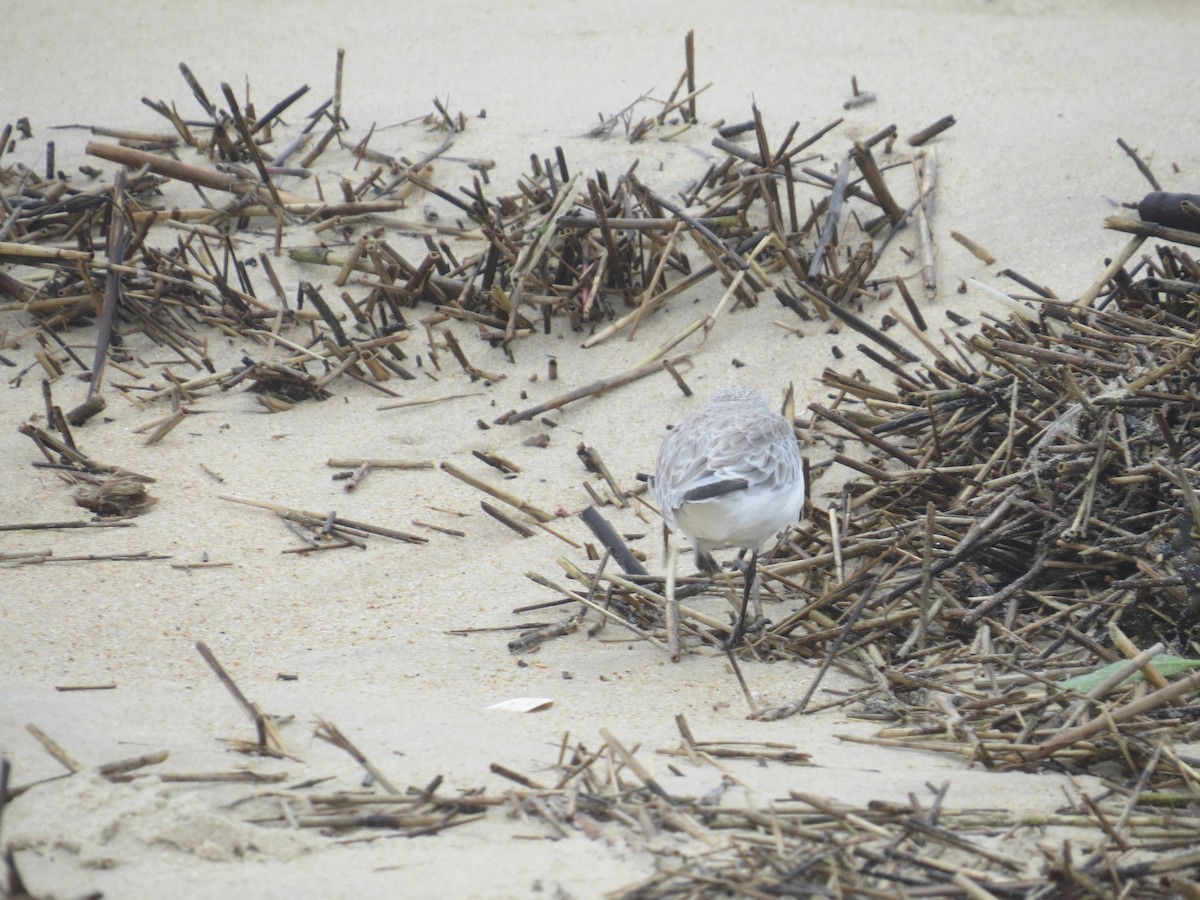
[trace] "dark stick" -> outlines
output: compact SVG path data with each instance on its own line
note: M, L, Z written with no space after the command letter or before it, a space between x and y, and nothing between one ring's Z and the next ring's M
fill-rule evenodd
M801 283L801 287L837 317L889 350L898 358L907 362L920 362L919 357L882 332L830 298L808 283Z
M320 314L322 319L330 329L338 346L342 347L347 346L347 339L339 321L328 305L320 294L318 289L308 282L302 282L300 288L302 296L308 299Z
M362 533L374 534L409 543L428 543L428 538L356 520L322 514L316 512L293 509L277 504L260 501L249 500L230 495L220 494L218 499L269 510L283 518L312 526L320 526L331 521L332 525Z
M758 708L754 700L753 694L749 688L733 650L732 638L725 648L726 655L728 660L750 709L752 718L758 712Z
M866 147L870 148L888 139L896 134L897 128L896 124L891 124L866 138L863 142Z
M0 532L7 531L30 530L52 530L86 528L136 527L135 523L127 521L66 521L64 522L29 523L0 524Z
M874 362L890 371L907 389L914 391L921 391L926 387L922 385L892 361L877 352L871 347L865 344L859 344L856 348Z
M873 205L879 206L878 201L870 192L859 187L857 183L848 183L845 192L847 196L859 198ZM836 179L832 176L811 167L806 166L801 168L801 172L819 183L832 187ZM817 212L821 211L819 206Z
M820 669L804 695L795 707L794 712L803 712L814 693L836 658L838 652L855 624L870 601L879 583L878 576L867 588L857 602L847 614L845 623L826 656Z
M1131 158L1134 162L1137 168L1150 183L1155 191L1163 191L1162 187L1147 164L1142 160L1135 149L1130 147L1122 138L1118 138L1117 143Z
M903 277L897 276L894 281L900 293L904 303L919 330L923 331L927 331L927 325L920 310L917 306L914 299L908 290Z
M875 447L912 468L920 468L921 464L918 459L905 451L885 441L869 430L852 422L840 414L814 403L808 407L811 412L836 424L854 435L862 441ZM947 474L939 472L934 477L953 490L960 490L962 486L958 480Z
M607 217L607 227L618 230L653 231L671 231L679 225L676 219L664 217ZM599 217L584 211L573 211L558 218L555 223L561 228L588 229L599 227ZM709 227L736 224L737 216L725 217L700 217L695 220Z
M870 187L879 204L893 224L901 222L904 217L904 211L895 201L873 156L864 141L857 141L851 151L855 162Z
M495 424L513 424L531 419L541 414L603 391L620 386L664 370L667 362L676 366L690 358L685 355L666 360L652 362L632 370L604 378L585 386L570 391L543 403L519 412L514 411L497 419Z
M225 687L252 720L256 720L261 715L257 707L244 694L212 652L203 641L197 641L195 647Z
M685 397L691 397L693 393L689 386L675 367L670 360L663 360L662 364L675 381L678 386Z
M107 256L110 266L106 274L103 312L98 327L97 342L92 369L92 375L87 396L89 400L97 394L103 377L120 295L121 274L113 268L123 266L128 237L124 212L125 170L119 169L114 179L113 190L114 205L107 244Z
M909 137L908 141L911 146L919 146L925 143L938 134L957 123L953 115L947 115Z
M738 158L757 166L765 165L760 155L719 135L711 140L712 145Z
M789 160L797 156L806 149L815 143L844 121L844 117L838 117L795 147L788 151L787 156Z
M302 86L276 104L261 117L259 118L251 132L252 134L256 134L270 122L277 117L289 107L297 100L310 90L307 84Z
M222 82L221 87L233 117L235 125L251 158L259 173L260 178L267 188L273 201L277 206L281 205L282 201L271 177L267 170L266 165L245 119L242 114L232 89L228 83Z
M694 124L697 120L696 107L696 91L694 70L695 64L694 31L690 30L686 33L685 40L686 74L687 82L687 90L689 95L687 115L688 121Z
M839 164L834 185L830 195L825 221L808 270L808 279L813 282L819 275L826 251L834 236L845 195L850 165L849 160L843 160Z
M216 109L207 97L205 92L186 63L180 62L179 68L184 78L188 84L197 100L208 115L215 120L217 117Z
M490 504L485 501L481 501L480 504L482 509L486 514L500 522L524 538L532 537L535 533L532 529L509 516L499 509Z
M729 139L754 129L754 123L750 121L749 121L729 125L725 125L718 129L718 134L722 137Z
M1043 298L1050 299L1056 299L1055 293L1051 290L1031 280L1017 272L1009 268L1004 268L996 274L1009 278Z
M587 186L593 209L602 238L608 253L606 268L610 273L618 270L620 257L614 236L608 224L604 198L595 179L588 179ZM602 278L604 273L600 273Z
M676 216L709 241L718 251L726 256L740 269L744 270L749 268L748 264L735 252L728 247L717 235L695 218L686 212L682 208L656 193L641 183L637 182L639 189L650 199Z
M593 506L587 506L580 515L581 518L605 548L611 552L613 558L626 574L645 576L649 574L617 533Z
M144 165L149 166L151 171L169 178L181 180L199 186L230 192L236 191L242 180L235 176L192 165L129 147L93 141L89 141L85 149L88 154L134 168Z

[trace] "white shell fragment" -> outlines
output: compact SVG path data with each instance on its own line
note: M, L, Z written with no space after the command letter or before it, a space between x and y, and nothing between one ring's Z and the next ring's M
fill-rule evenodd
M491 705L486 709L526 713L540 711L550 708L554 702L551 698L519 697L501 701Z

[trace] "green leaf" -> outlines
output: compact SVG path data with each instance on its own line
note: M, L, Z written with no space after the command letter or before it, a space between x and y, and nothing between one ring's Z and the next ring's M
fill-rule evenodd
M1061 688L1072 689L1082 694L1087 693L1107 678L1110 674L1126 664L1128 660L1122 660L1104 666L1092 672L1070 678L1060 683ZM1200 666L1200 660L1183 658L1169 655L1159 655L1149 664L1167 679ZM1143 679L1143 673L1139 670L1116 687L1123 687Z

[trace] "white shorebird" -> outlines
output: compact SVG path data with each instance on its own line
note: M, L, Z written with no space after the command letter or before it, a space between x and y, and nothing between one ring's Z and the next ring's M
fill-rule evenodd
M771 410L765 398L753 388L731 387L718 390L701 409L684 418L667 436L659 453L652 489L663 518L670 531L683 533L692 541L697 568L713 574L719 568L712 555L714 549L734 547L750 552L750 563L744 574L742 607L727 647L734 647L743 636L748 602L756 578L758 552L768 539L799 517L804 498L803 466L792 425L781 415ZM678 606L674 596L675 549L672 543L667 562L668 638L672 659L679 658Z

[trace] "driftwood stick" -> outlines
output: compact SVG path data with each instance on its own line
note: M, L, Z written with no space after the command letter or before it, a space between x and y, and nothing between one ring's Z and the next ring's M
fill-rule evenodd
M19 561L18 565L78 562L95 562L156 561L170 559L171 555L158 555L152 554L147 551L113 554L96 554L65 556L37 556ZM17 556L11 555L7 559L17 561Z
M235 700L243 709L252 721L257 721L261 714L256 705L246 697L216 657L203 641L197 641L195 645L197 650Z
M556 623L541 627L533 628L508 643L507 648L511 654L528 652L553 638L568 635L578 630L582 616L588 611L586 606L581 605L580 609Z
M1200 233L1153 223L1141 220L1118 216L1111 216L1105 219L1105 227L1110 229L1158 239L1200 247Z
M258 117L251 132L255 135L278 117L297 100L309 91L309 85L305 84L278 102L265 113Z
M259 173L261 180L269 192L273 204L277 207L282 201L271 177L258 147L253 138L253 134L241 112L238 102L230 85L222 81L221 88L233 117L235 126L240 134L244 145Z
M670 648L648 632L609 609L583 596L577 596L578 601L584 606L595 611L604 618L630 631L637 637L648 642L653 646L669 654Z
M388 794L398 795L402 793L390 781L352 741L348 738L333 724L319 717L317 729L314 733L316 737L348 753Z
M218 678L246 713L254 725L257 733L257 742L247 742L243 745L254 752L297 759L287 750L281 737L274 716L263 713L256 704L248 700L212 652L203 641L197 641L195 646Z
M598 473L604 480L610 489L617 505L621 508L627 508L627 492L621 488L611 473L600 454L595 448L581 443L577 449L577 454L588 470Z
M580 515L581 518L604 547L609 550L617 564L628 574L646 576L648 572L638 559L634 556L620 536L593 506L587 506Z
M651 792L672 806L676 806L677 802L657 782L648 771L624 745L606 728L602 728L600 732L605 741L621 760Z
M196 99L210 119L217 119L217 109L211 102L199 81L186 63L181 62L179 66L180 72L192 91Z
M514 519L500 509L484 501L480 501L480 506L484 513L512 530L522 537L528 538L534 535L535 531L522 523Z
M123 521L69 521L63 522L29 523L0 524L0 532L9 531L38 530L61 530L81 528L118 528L137 527L135 522Z
M843 159L839 164L836 177L828 201L826 216L808 271L808 280L815 280L820 273L826 251L834 238L846 192L847 181L850 169L850 159Z
M298 510L268 502L251 500L230 495L220 494L218 499L272 511L284 518L310 525L321 525L329 521L333 525L390 538L409 543L428 543L428 538L410 533L336 516L314 512Z
M651 190L647 187L638 183L639 189L652 201L676 216L685 223L696 233L704 237L713 247L718 252L724 256L740 269L748 269L748 263L734 250L729 247L719 236L681 207Z
M922 263L922 275L926 298L932 300L937 296L937 277L933 249L933 240L929 221L932 217L933 205L933 194L936 183L937 167L937 158L936 149L931 149L922 153L917 168L917 177L920 202L916 209L916 218L921 249Z
M1118 137L1117 142L1123 151L1132 159L1139 171L1149 182L1155 191L1163 191L1162 187L1150 168L1140 156L1135 148L1133 148L1128 144L1122 138Z
M616 231L685 231L683 227L686 223L675 218L648 217L606 217L607 226ZM560 229L592 229L599 227L599 220L596 214L589 210L574 210L559 217L556 223ZM694 220L710 228L735 226L741 224L741 219L737 214L717 217L695 217ZM16 245L23 247L27 245Z
M480 395L482 392L471 392L455 393L429 397L409 398L381 403L376 409L380 411L409 408Z
M98 326L98 334L87 398L91 401L98 393L106 367L107 356L118 307L121 301L121 275L110 269L105 277L104 303ZM116 266L123 265L129 237L124 215L125 172L119 170L114 180L113 191L115 206L112 214L106 249L109 263Z
M132 772L147 766L160 764L169 757L169 751L164 750L145 754L104 764L98 767L98 772L107 778L112 778Z
M29 265L38 265L42 263L71 262L89 262L94 259L95 254L90 251L73 250L64 248L44 247L32 244L12 242L0 242L0 260Z
M401 200L368 200L337 202L326 202L302 198L280 191L281 197L292 198L274 207L260 204L238 205L227 210L202 208L173 210L169 221L211 220L215 217L254 218L275 218L280 211L315 220L384 214L407 209L411 204ZM138 223L151 216L164 216L160 210L143 210L131 212L132 221ZM329 255L329 264L334 264L338 257ZM303 254L303 250L291 250L290 254ZM314 261L302 259L298 261Z
M47 752L72 773L77 773L85 767L80 763L67 751L35 725L29 722L26 727L27 731L40 742Z
M512 412L496 420L495 424L513 424L531 419L546 412L615 387L624 385L664 370L664 362L656 361L619 374L601 379L588 385L569 391L543 403L519 412ZM671 364L677 366L689 359L684 355L668 360Z
M1032 755L1032 759L1042 759L1098 732L1169 703L1180 697L1200 688L1200 671L1195 671L1164 688L1154 691L1128 703L1100 714L1087 722L1051 737L1037 746Z
M859 332L869 337L887 349L899 359L908 362L919 362L920 358L914 353L826 295L808 282L801 282L800 287L830 312Z
M255 182L234 174L227 174L184 163L174 159L132 148L95 141L89 141L85 148L87 153L135 169L146 166L155 174L207 188L238 194L257 191L259 187ZM279 200L291 203L306 203L322 205L316 201L285 192L278 192ZM274 199L263 189L264 200Z
M886 183L885 179L867 145L861 141L856 141L851 152L852 157L881 207L894 225L899 224L905 216L904 210L897 204Z
M557 231L556 221L562 207L570 197L577 176L572 176L570 180L562 187L550 210L535 228L537 238L523 249L513 267L511 276L513 288L509 296L509 313L505 331L505 340L510 341L515 337L517 320L527 273L536 268L548 249Z
M326 466L333 468L341 468L356 469L365 464L369 464L373 469L401 469L406 470L433 469L436 465L430 461L393 459L389 458L331 458L327 460Z
M87 153L135 169L146 165L155 174L190 183L197 186L238 194L252 185L236 175L223 173L195 166L166 157L132 148L95 141L89 141L85 148Z
M654 295L643 305L639 305L633 310L586 339L580 345L585 348L589 348L606 340L630 324L636 324L645 313L661 306L669 299L685 292L714 274L717 270L715 265L709 265Z
M939 119L935 122L915 133L908 138L908 142L912 147L921 146L938 134L956 124L956 118L952 115L948 115Z
M520 498L511 493L474 476L458 468L448 461L443 461L440 466L442 470L468 484L495 497L505 503L528 514L539 522L543 523L553 521L555 516Z
M1089 307L1099 295L1104 286L1112 281L1117 274L1140 247L1146 238L1151 234L1158 236L1158 227L1154 225L1154 229L1148 233L1135 232L1135 236L1112 259L1101 275L1097 279L1074 303L1077 308ZM1111 217L1105 221L1106 227L1112 228L1117 227L1113 224L1115 217ZM1195 245L1200 246L1200 236L1193 236Z
M951 238L963 246L977 258L987 265L991 265L995 263L996 259L986 248L955 230L949 232Z

